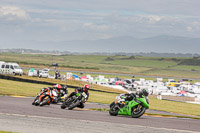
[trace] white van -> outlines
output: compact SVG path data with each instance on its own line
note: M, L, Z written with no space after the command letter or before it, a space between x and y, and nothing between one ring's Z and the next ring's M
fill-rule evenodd
M23 70L21 69L17 63L7 63L3 62L5 63L0 63L0 72L1 74L5 74L20 75L20 77L23 73Z

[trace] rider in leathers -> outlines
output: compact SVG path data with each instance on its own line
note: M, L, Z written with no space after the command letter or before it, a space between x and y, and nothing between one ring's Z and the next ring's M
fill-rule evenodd
M75 92L72 92L66 99L71 97L77 94L77 93L81 93L81 95L84 91L86 95L87 96L84 101L81 101L79 105L76 107L83 108L84 108L84 103L88 100L89 96L89 90L88 92L89 88L89 85L87 84L85 84L84 87L82 87L75 89Z
M68 93L68 89L66 85L62 87L61 85L57 84L58 85L54 85L53 88L56 89L58 95L57 98L58 98L57 101L58 102L62 99L60 98L64 96L64 98L66 98Z

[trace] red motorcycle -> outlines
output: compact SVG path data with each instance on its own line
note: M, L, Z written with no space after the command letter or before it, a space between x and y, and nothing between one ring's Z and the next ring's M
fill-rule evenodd
M49 105L50 103L55 101L58 95L57 92L57 90L53 88L48 87L50 88L45 88L41 90L40 94L37 95L33 103L31 104L36 106L40 105L39 106Z

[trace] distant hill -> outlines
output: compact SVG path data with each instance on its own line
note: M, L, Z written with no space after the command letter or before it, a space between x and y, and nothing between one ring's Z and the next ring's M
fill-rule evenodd
M91 52L124 52L129 53L129 52L133 53L140 52L147 52L168 53L200 53L200 38L188 38L184 37L172 36L163 35L161 36L157 36L149 38L138 39L133 37L126 37L128 36L122 37L118 37L114 38L97 40L91 41L86 40L74 41L70 41L62 42L58 43L59 50L63 50L64 49L70 51Z
M109 53L105 52L92 52L94 53L88 52L77 52L61 51L54 51L56 50L50 51L46 51L30 49L0 49L0 53L10 53L27 54L40 54L57 55L99 55L114 56L118 55L123 56L128 56L132 57L136 56L140 56L161 57L191 57L189 58L194 57L192 58L196 59L200 58L200 54L196 54L186 53L187 54L181 53L161 53L151 52L143 53L145 52L134 53L118 52Z
M94 40L85 40L63 41L52 41L48 42L42 41L43 42L36 41L16 42L15 48L19 48L32 49L43 51L65 51L83 53L116 53L120 52L127 53L151 53L149 52L158 53L183 53L181 54L189 53L193 54L195 53L200 54L200 38L191 38L176 36L160 35L162 36L158 36L146 38L141 38L141 39L129 36L124 36L106 39ZM13 48L6 45L8 49L9 48Z

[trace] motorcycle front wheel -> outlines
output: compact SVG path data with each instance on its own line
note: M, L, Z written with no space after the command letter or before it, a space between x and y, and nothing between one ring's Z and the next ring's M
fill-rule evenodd
M62 106L61 104L61 109L65 109L67 106L66 107L65 102L63 102Z
M71 110L76 107L80 104L80 101L77 99L70 104L72 105L69 105L68 110Z
M139 118L140 117L145 113L146 109L146 108L140 105L138 105L132 108L132 113L131 114L132 118Z
M32 105L38 106L39 105L38 101L39 103L39 96L36 96L36 97L32 103Z
M109 114L112 116L117 116L118 115L119 107L115 106L117 105L116 104L112 105L109 111Z
M39 106L43 106L50 102L50 98L47 96L41 101L43 102L40 102ZM47 97L47 98L46 99L46 97Z

